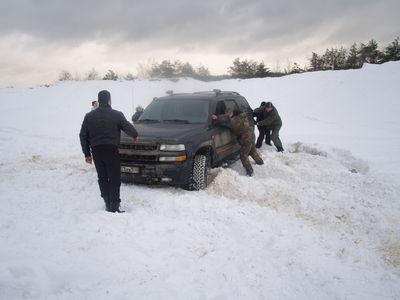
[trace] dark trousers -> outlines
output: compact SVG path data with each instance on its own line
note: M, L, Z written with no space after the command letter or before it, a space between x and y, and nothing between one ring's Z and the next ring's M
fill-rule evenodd
M271 143L271 128L264 126L257 126L259 133L259 135L256 142L256 148L260 148L262 145L263 140L265 139L266 144L270 145Z
M283 125L277 125L272 128L272 133L271 137L272 141L279 152L282 149L283 152L282 143L279 136L279 132L282 126Z
M117 146L111 145L100 145L92 147L92 151L93 159L97 172L98 178L98 182L101 194L105 201L107 206L110 205L119 205L120 201L120 189L121 181L120 160Z

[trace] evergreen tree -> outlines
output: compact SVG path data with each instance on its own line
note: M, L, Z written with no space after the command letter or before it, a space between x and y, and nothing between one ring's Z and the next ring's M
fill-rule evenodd
M291 68L290 74L301 73L305 71L295 62L293 64L292 70Z
M187 77L194 77L195 73L195 72L191 64L187 62L183 64L177 64L178 71L177 69L178 76Z
M396 61L400 60L400 51L399 38L398 36L395 40L386 47L384 48L383 55L384 61L382 62L392 61Z
M337 53L337 65L338 69L345 69L346 67L346 63L347 51L344 47L340 47Z
M313 71L318 71L323 69L322 67L323 65L322 58L318 56L319 55L314 52L312 52L312 56L310 60L310 70Z
M233 62L233 66L230 66L228 70L229 73L235 78L240 78L244 79L245 78L249 78L249 66L247 61L245 61L241 62L239 58L236 58Z
M346 65L346 50L344 47L338 48L340 49L335 48L327 49L325 53L322 58L323 62L323 69L326 70L330 69L333 70L337 70L344 69Z
M336 58L335 49L331 48L332 49L327 49L322 57L323 63L323 70L335 70L336 68Z
M346 59L345 69L354 69L359 68L363 65L362 64L360 61L358 48L356 43L354 43L350 48L348 52L348 55Z
M252 60L245 60L241 61L239 60L241 59L237 58L233 61L233 65L228 68L228 72L230 73L233 78L240 78L242 79L259 77L266 77L270 73L269 69L265 66L263 62L259 63L259 64L256 62Z
M368 63L375 64L379 62L379 59L382 55L378 49L378 43L374 40L373 39L369 41L367 45L366 45L362 43L359 50L359 54L361 62L363 63L367 62Z
M206 77L210 76L210 74L208 68L207 68L203 66L199 66L196 70L197 75L201 77Z
M267 77L270 72L269 68L265 66L264 62L260 62L256 67L256 68L255 72L254 77L258 78L262 78Z
M359 61L361 65L361 66L366 62L367 62L368 53L368 49L366 45L363 43L361 43L358 52Z
M114 71L110 70L108 70L108 71L104 77L103 76L103 80L118 80L118 76Z
M189 77L204 80L208 79L210 76L208 69L203 66L201 66L196 69L188 62L184 63L178 60L172 62L168 60L163 60L160 64L156 62L152 64L152 65L148 73L150 77L157 78L164 78L185 77Z
M167 78L172 78L177 76L176 71L175 64L168 60L164 60L160 63L162 64L154 63L150 72L150 76L152 77Z
M379 58L381 55L380 51L378 49L378 43L374 40L373 39L368 43L367 47L368 46L370 53L369 59L369 63L375 64L379 62Z
M196 68L195 74L195 78L202 80L208 80L210 78L210 74L208 68L207 68L203 66L200 66Z

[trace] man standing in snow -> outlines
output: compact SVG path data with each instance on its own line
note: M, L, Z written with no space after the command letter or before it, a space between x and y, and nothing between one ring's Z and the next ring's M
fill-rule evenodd
M136 122L140 117L142 114L144 110L142 106L138 106L136 107L136 111L133 115L132 118L132 122Z
M254 128L250 123L248 117L248 113L244 112L234 117L234 111L231 109L227 109L224 115L216 116L218 115L212 115L212 119L215 120L217 125L228 127L237 138L238 143L241 146L240 151L240 158L243 166L246 170L248 176L253 176L253 169L249 159L249 155L255 160L258 165L265 164L257 151L255 147L255 141Z
M265 142L267 145L271 145L271 136L270 131L272 130L268 127L264 126L258 126L257 124L257 128L259 132L259 135L256 142L256 148L261 148L264 138L265 138ZM253 117L257 118L255 120L255 122L256 124L264 119L264 112L257 112L259 113L253 112ZM260 105L261 108L263 106L267 103L264 101L262 101Z
M111 98L110 94L107 90L103 90L98 93L98 99L99 107L96 109L86 114L81 127L80 136L80 140L86 163L92 164L92 156L97 171L99 188L106 205L106 210L110 212L124 212L120 210L120 189L121 181L120 160L118 150L118 145L120 141L120 134L122 130L136 141L138 134L132 124L128 122L122 112L111 109Z
M93 110L98 108L98 101L92 101L92 105L91 110L92 112Z
M284 150L281 141L279 137L279 131L282 126L282 122L278 112L271 102L267 102L266 104L254 110L254 113L262 113L264 114L264 118L263 120L258 122L257 125L260 126L266 126L267 128L271 128L272 132L271 139L277 149L278 152L283 152Z

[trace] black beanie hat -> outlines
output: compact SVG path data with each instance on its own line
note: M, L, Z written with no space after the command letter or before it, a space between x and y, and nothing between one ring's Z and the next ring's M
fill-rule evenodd
M268 102L265 104L266 108L272 108L272 103L270 102Z
M98 100L99 104L108 104L108 101L111 99L110 92L106 90L103 90L98 93Z
M266 102L264 101L262 101L260 105L261 106L267 105L266 104Z

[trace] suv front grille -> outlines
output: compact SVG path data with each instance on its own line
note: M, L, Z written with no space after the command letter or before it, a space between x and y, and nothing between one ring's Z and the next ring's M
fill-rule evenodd
M157 156L155 155L136 155L124 154L120 153L120 158L123 160L137 161L150 162L156 162L157 160Z
M124 149L140 150L143 151L150 151L157 150L157 144L121 144L120 143L119 148Z

